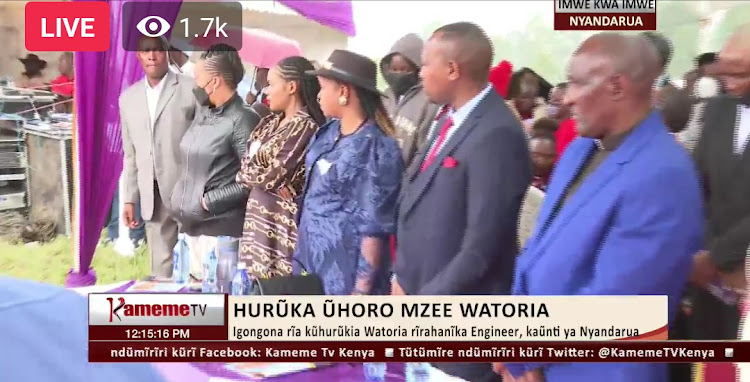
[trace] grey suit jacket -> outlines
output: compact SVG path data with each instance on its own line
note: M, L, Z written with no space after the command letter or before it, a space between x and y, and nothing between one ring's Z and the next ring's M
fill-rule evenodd
M161 201L167 201L179 176L183 157L180 150L180 141L192 122L196 108L196 101L192 93L194 83L191 78L168 71L162 92L157 103L156 118L153 129L150 128L145 79L137 82L122 93L119 100L124 158L125 194L121 196L125 203L140 203L143 220L151 220L154 213L154 181L158 182Z

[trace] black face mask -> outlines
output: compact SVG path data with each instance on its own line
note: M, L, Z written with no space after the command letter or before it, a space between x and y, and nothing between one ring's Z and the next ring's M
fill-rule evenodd
M195 87L194 87L192 91L196 99L200 105L205 106L210 106L210 102L208 93L206 92L204 88L197 86Z
M209 93L204 89L214 80L212 79L207 83L203 87L199 86L194 87L192 91L195 97L199 104L203 106L207 106L211 107L212 105L209 98Z
M384 74L384 78L393 91L398 97L404 94L413 87L418 84L419 80L418 74L414 72L405 73L387 72Z

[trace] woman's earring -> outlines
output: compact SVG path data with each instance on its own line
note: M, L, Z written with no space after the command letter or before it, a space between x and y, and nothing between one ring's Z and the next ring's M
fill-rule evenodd
M338 99L338 104L341 106L346 106L348 103L348 98L345 96L340 96Z

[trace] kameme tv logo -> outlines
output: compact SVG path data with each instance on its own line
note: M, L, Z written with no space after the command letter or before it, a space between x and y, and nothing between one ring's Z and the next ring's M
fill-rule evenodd
M170 326L179 325L184 326L225 325L227 295L220 294L168 293L148 292L139 292L134 290L121 293L89 293L89 325L124 326L134 325L139 326Z
M107 297L106 299L109 303L109 323L122 322L123 318L154 317L205 317L208 308L206 304L199 304L195 303L187 304L148 303L140 304L128 304L125 297Z

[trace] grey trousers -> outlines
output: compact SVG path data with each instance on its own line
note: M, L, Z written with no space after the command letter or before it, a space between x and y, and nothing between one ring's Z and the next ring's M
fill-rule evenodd
M178 236L178 224L170 215L162 200L158 187L155 182L154 203L154 209L152 219L145 222L146 234L151 260L151 276L168 278L172 277L173 263L173 250L177 242Z

